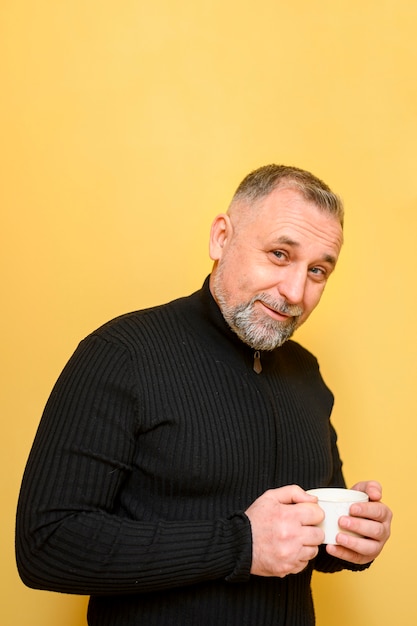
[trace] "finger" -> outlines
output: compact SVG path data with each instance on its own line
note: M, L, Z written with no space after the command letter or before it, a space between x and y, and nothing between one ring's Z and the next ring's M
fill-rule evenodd
M323 529L319 527L315 526L307 526L302 530L304 530L303 541L305 547L315 548L313 549L318 552L318 547L323 544L325 535Z
M308 566L309 562L317 556L318 552L318 547L304 547L297 561L292 567L288 567L287 573L295 574L300 572L304 570Z
M329 544L325 546L328 554L339 559L360 565L366 564L371 562L375 557L370 555L371 556L365 556L359 553L344 546L338 544L338 545Z
M306 493L302 488L297 485L289 485L284 487L269 490L269 493L274 497L281 503L286 504L294 504L306 502L317 502L317 497Z
M302 525L309 528L315 527L323 521L325 516L323 509L315 502L306 502L302 503L298 503L295 508L299 516L299 520ZM322 530L315 528L314 529L316 535L318 530L320 531L319 536L320 539Z
M359 534L360 536L369 538L375 541L384 542L387 540L390 534L390 524L387 522L382 522L378 520L348 516L342 516L339 520L340 529Z
M355 563L362 564L368 563L375 559L381 551L384 544L381 542L368 538L359 537L346 534L342 532L336 536L337 545L330 545L326 546L327 552L333 556Z
M390 510L386 505L381 502L365 502L363 503L354 503L350 508L349 512L352 517L368 519L378 521L382 523L391 520L392 514Z
M362 481L355 484L351 489L356 490L366 493L371 501L376 501L381 500L382 496L382 487L380 483L376 481Z
M318 553L318 546L303 546L298 556L298 562L303 562L308 563L308 562L316 557Z

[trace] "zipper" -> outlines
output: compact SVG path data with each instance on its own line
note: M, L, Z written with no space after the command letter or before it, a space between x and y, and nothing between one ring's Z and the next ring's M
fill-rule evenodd
M253 370L258 374L260 374L262 371L262 367L260 355L261 356L259 349L256 352L255 350L254 357Z

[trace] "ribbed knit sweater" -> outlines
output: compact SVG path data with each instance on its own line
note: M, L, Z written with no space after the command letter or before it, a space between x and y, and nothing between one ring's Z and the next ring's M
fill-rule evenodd
M311 626L315 621L309 582L313 570L363 569L329 557L323 549L304 572L281 579L250 576L252 543L250 523L244 511L264 490L294 483L304 488L344 485L335 433L329 421L334 398L322 379L316 359L296 342L290 340L278 349L261 355L262 373L253 370L254 354L229 328L210 293L207 279L201 291L158 307L128 314L108 323L82 341L59 378L48 401L31 452L22 484L17 516L16 551L19 572L27 586L61 592L91 595L87 622L92 626L273 626Z

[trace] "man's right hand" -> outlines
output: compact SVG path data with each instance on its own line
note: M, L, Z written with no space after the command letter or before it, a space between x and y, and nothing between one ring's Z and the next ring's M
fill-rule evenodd
M322 529L316 527L324 518L324 513L317 503L317 498L308 494L297 485L290 485L280 488L268 490L252 503L245 512L251 523L253 547L251 573L260 576L270 576L283 577L301 572L318 553L318 546L323 542L324 536Z

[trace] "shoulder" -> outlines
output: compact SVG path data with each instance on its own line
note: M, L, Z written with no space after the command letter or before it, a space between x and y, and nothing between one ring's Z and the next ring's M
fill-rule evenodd
M286 360L293 361L299 365L303 364L307 366L308 365L315 368L318 368L318 362L316 357L307 349L297 342L293 340L288 340L276 351L278 356Z
M323 392L332 405L333 401L333 393L328 387L323 378L317 358L311 352L295 341L289 340L281 347L282 351L279 358L278 370L290 378L295 386L302 386L304 393L307 387L311 389L313 396L319 392Z
M159 336L179 332L185 318L185 314L189 308L195 294L177 299L167 303L144 309L134 311L123 314L112 319L96 329L86 337L86 340L95 338L112 343L128 345L136 345L142 341L148 342L156 339Z

